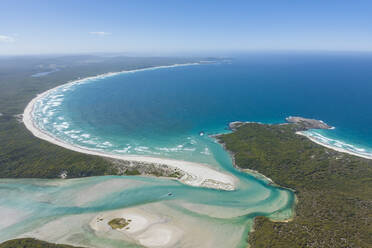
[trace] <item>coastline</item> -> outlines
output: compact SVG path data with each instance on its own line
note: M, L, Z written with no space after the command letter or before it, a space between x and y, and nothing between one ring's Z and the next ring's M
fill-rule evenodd
M294 199L296 204L293 212L293 218L273 220L268 217L259 217L255 219L253 230L249 235L248 242L254 247L265 247L269 245L280 247L293 247L310 246L314 244L326 244L331 240L335 240L331 247L340 247L346 244L351 247L360 244L364 247L369 244L367 223L363 218L370 208L364 204L371 197L371 161L355 156L351 156L326 148L310 139L304 138L295 133L300 130L304 130L303 126L287 125L265 125L251 124L221 138L229 149L240 159L236 161L239 166L255 169L270 177L276 182L296 190ZM343 206L340 210L339 206Z
M256 170L245 168L241 168L236 164L235 159L235 154L231 151L227 149L225 144L221 139L220 141L219 136L224 135L222 132L221 134L211 135L209 136L215 139L223 148L226 152L228 152L232 160L232 164L235 169L241 172L243 172L252 175L252 176L265 182L270 185L271 185L292 191L294 193L296 193L296 190L286 187L280 185L276 183L270 178ZM230 123L244 123L242 124L249 123L255 123L263 125L265 125L259 122L243 122L236 121ZM233 133L236 130L230 129ZM289 123L284 123L282 124L277 124L280 125L287 124ZM273 125L271 124L266 124L269 125Z
M256 170L245 168L244 169L237 166L235 159L235 153L227 149L225 143L218 137L225 134L217 134L215 135L211 135L210 137L214 138L223 148L226 152L228 152L232 160L232 164L235 169L241 172L249 174L256 178L265 182L269 185L270 185L288 190L292 192L293 192L295 199L295 203L292 207L293 215L291 218L283 220L273 220L271 221L280 222L288 222L292 220L295 216L295 207L298 203L298 199L296 195L296 190L286 187L280 185L276 183L270 178ZM246 123L256 123L261 124L263 123L255 122L243 122ZM238 121L234 122L231 123L237 123ZM235 131L231 129L232 133L233 132ZM286 124L288 123L283 123ZM272 124L267 124L270 125Z
M350 151L350 150L345 149L325 144L313 138L308 135L307 135L301 131L297 131L296 134L299 135L303 136L307 138L313 142L317 144L332 150L343 153L347 153L347 154L363 158L371 160L372 158L372 156L369 156L365 155Z
M280 187L282 186L275 184L273 180L266 176L255 170L249 169L243 169L237 166L235 160L235 154L226 148L226 147L225 143L221 140L219 138L220 135L224 135L222 134L217 134L215 135L211 135L210 137L214 138L223 148L226 152L228 152L232 160L232 164L235 169L242 172L250 174L254 177L264 181L269 184ZM234 130L231 131L234 132ZM294 191L291 189L290 189L290 190Z
M183 66L198 65L201 63L188 63L186 64L177 64L165 66L150 67L128 71L112 72L106 73L99 75L71 81L48 90L38 95L30 101L24 110L23 117L23 122L27 129L36 137L67 149L82 153L132 162L142 162L154 164L161 166L167 166L177 170L181 170L185 175L178 179L182 183L193 186L203 187L226 190L235 190L237 182L237 180L233 175L219 171L206 164L163 158L151 157L136 155L121 155L111 154L93 150L80 146L72 145L53 136L46 132L39 129L34 122L32 115L35 103L51 92L60 87L64 87L81 83L94 79L104 78L121 74L128 73L165 68L169 68Z
M308 135L302 131L297 131L296 134L299 135L307 137L308 139L317 144L332 150L343 153L347 153L347 154L367 159L372 159L372 155L366 155L351 151L350 150L325 144ZM239 121L235 121L229 123L230 130L234 131L235 129L241 125L248 123L254 123L261 124L263 123L257 122L248 122L250 121L244 122ZM290 122L283 122L285 123L273 124L266 124L269 125L287 125L292 123ZM319 128L322 129L326 129L333 130L336 128L332 126L327 127L329 128ZM328 126L324 121L320 120L319 121L320 124ZM318 128L309 128L306 130L316 129L320 129ZM291 116L287 118L293 118ZM215 136L218 137L219 134ZM300 117L296 117L294 118L298 118Z

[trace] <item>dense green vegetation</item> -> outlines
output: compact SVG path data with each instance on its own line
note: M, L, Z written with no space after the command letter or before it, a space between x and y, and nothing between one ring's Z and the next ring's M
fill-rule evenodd
M38 240L30 238L21 238L23 239L18 239L10 240L0 244L0 248L75 248L73 247L77 248L78 247L68 245L58 244L54 244L43 241Z
M67 150L36 138L24 127L22 123L18 123L14 118L5 119L0 117L0 177L5 178L57 178L62 172L66 171L69 177L78 177L99 175L112 174L116 174L112 168L111 164L108 160L95 156L91 156Z
M112 229L121 229L125 227L130 224L131 220L129 219L127 220L123 218L115 218L108 222L108 225L110 225Z
M312 142L305 137L296 135L295 131L304 129L297 124L280 125L267 125L251 123L240 127L233 133L223 135L218 138L225 144L226 148L234 154L236 166L256 170L274 180L277 184L294 189L299 201L295 209L296 215L292 221L287 223L279 222L272 222L263 216L255 219L255 231L249 235L249 242L252 248L265 247L372 247L372 161L341 153L325 148Z
M39 93L74 79L115 71L127 70L178 63L195 62L197 59L169 58L135 58L119 56L115 57L89 56L26 56L24 57L12 57L8 58L0 57L0 178L56 178L63 172L67 172L68 178L77 177L112 174L118 174L117 168L112 166L111 161L99 157L82 154L64 149L36 138L17 119L16 115L22 114L27 103ZM55 69L60 70L42 77L30 77L36 73L50 71ZM138 175L138 171L133 170L123 174Z

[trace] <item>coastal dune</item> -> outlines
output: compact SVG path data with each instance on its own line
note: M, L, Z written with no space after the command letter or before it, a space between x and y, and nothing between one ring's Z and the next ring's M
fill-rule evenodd
M81 83L87 80L115 75L122 73L128 73L134 71L123 71L123 72L103 74L98 76L81 79L56 87L38 95L33 99L29 103L26 107L23 114L23 122L26 127L34 136L70 150L87 154L105 157L115 159L133 162L142 162L158 166L159 167L167 167L176 171L181 171L183 176L178 179L182 183L193 186L204 187L225 190L234 190L236 187L237 179L233 176L231 174L222 172L205 164L191 162L172 159L133 155L120 155L102 152L71 144L57 138L38 128L33 119L33 112L35 103L57 88L62 87L68 84L76 84ZM135 71L149 70L157 68L163 68L179 66L192 65L194 64L181 64L179 65L175 65L155 67L136 70Z

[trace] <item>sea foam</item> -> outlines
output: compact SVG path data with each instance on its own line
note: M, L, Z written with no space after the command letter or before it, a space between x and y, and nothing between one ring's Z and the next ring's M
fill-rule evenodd
M300 132L297 133L307 137L313 141L319 144L327 147L341 152L345 152L353 155L363 157L368 159L372 159L372 150L367 148L363 148L359 146L353 144L347 143L341 140L333 139L325 136L319 133L315 130L310 130L306 131Z

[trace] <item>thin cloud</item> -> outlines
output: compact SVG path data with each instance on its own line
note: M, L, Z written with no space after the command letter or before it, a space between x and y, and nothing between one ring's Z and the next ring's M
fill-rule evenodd
M111 33L107 32L99 31L95 31L97 32L91 32L89 33L93 35L104 36L111 35Z
M13 37L4 35L0 35L0 42L14 42L15 40Z

